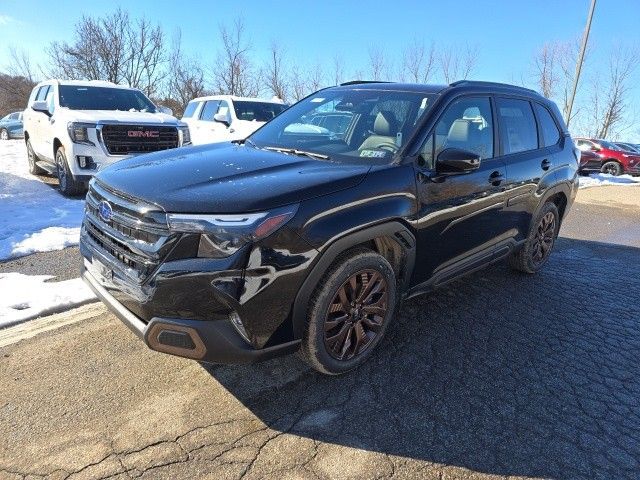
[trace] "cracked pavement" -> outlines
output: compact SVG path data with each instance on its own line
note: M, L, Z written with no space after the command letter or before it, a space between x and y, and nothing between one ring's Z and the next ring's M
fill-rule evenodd
M578 203L568 219L548 266L537 276L519 275L500 264L406 303L373 358L358 370L340 377L326 377L315 373L293 356L249 366L207 366L151 351L100 305L82 306L83 319L0 348L0 479L197 478L225 479L426 478L637 478L640 474L640 283L640 236L624 234L615 225L639 224L640 189L634 189L638 204L622 204L601 199L618 191L608 187L604 193L589 192L589 203Z

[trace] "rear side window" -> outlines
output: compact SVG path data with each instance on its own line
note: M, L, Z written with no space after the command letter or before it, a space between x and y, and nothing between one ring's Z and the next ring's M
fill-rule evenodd
M183 118L190 118L194 116L195 112L200 104L202 102L190 102L185 109L184 113L182 117Z
M497 105L498 115L501 125L500 135L503 154L507 155L525 151L537 149L538 147L537 128L533 112L530 103L524 100L497 98L496 101Z
M200 119L204 121L214 121L214 116L217 112L219 101L217 100L212 100L206 102L203 109L201 114Z
M548 110L540 104L534 103L543 139L543 143L545 147L556 145L559 141L561 136L556 124Z

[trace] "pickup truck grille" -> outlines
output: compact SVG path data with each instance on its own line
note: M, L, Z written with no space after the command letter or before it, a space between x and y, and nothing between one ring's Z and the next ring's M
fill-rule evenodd
M113 270L121 273L134 282L140 284L154 271L171 248L176 237L170 233L166 221L166 215L159 207L130 199L110 190L94 180L91 184L86 199L85 216L82 229L82 239L100 261ZM105 201L111 208L111 218L107 220L100 215L100 206Z
M114 155L126 155L130 154L152 152L179 147L179 137L177 128L169 126L139 125L103 125L101 129L102 141L109 154Z

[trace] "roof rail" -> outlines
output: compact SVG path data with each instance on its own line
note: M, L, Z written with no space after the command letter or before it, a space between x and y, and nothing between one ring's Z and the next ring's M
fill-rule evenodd
M369 80L355 80L346 82L340 84L340 86L345 86L352 85L365 84L386 83L394 83L392 82L387 81Z
M522 90L540 95L537 91L528 88L515 85L497 82L484 81L466 80L461 80L453 82L449 86L463 86L461 85L470 86L476 86L499 87L503 87L517 89Z

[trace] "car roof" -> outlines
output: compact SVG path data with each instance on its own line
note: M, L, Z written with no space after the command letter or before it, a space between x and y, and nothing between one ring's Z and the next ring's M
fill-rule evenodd
M253 97L245 97L230 95L210 95L208 96L203 96L192 99L190 102L200 101L217 100L222 100L245 101L252 101L264 103L270 103L275 104L284 105L284 101L273 99L268 99Z
M100 80L71 80L49 79L39 83L38 86L48 84L53 84L74 86L85 87L102 87L117 88L129 90L136 90L135 88L124 85L119 85L112 82Z

